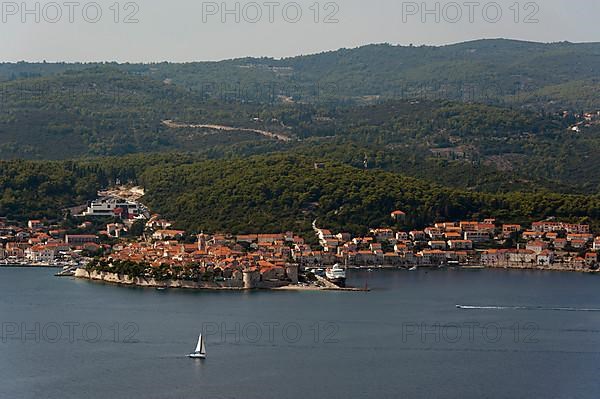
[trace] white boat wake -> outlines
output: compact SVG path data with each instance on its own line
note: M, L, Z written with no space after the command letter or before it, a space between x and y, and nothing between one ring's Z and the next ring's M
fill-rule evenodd
M483 306L461 305L456 305L457 309L470 310L527 310L550 311L579 312L600 312L600 308L583 308L561 307L554 307L532 306Z

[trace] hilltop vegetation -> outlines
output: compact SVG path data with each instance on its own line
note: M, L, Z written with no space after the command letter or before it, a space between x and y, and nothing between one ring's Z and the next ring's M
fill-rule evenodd
M283 59L261 58L247 58L213 62L134 64L27 64L0 64L0 80L11 80L52 75L70 70L80 70L93 66L116 68L134 76L144 76L162 83L166 79L185 89L190 89L206 98L218 99L231 98L253 102L274 102L280 94L298 102L331 101L339 103L392 98L417 98L462 100L519 106L528 105L553 110L564 108L600 108L600 99L596 96L600 72L600 43L577 44L565 42L548 44L497 39L475 41L438 47L428 46L398 46L380 44Z
M124 181L130 180L143 185L147 189L143 201L154 210L175 221L177 226L194 231L224 231L233 233L290 230L308 232L315 217L322 223L340 229L362 234L367 226L390 225L389 212L401 208L409 214L405 227L419 227L436 220L450 220L462 218L496 217L503 221L525 222L550 216L595 223L600 222L600 197L547 193L477 193L448 188L385 171L365 170L329 161L322 170L313 168L317 158L287 155L258 156L242 159L216 160L198 160L191 156L173 156L158 155L149 157L136 156L89 161L59 161L49 162L27 161L0 161L0 214L22 219L33 217L59 218L63 215L61 209L93 198L96 190L118 177Z
M370 105L296 104L266 104L211 100L178 86L123 72L112 66L101 66L43 77L0 83L0 159L58 159L181 151L197 153L204 157L217 158L286 152L313 155L361 167L367 156L369 166L429 180L447 186L482 191L530 191L541 187L551 191L593 193L600 187L600 176L596 173L600 160L593 155L600 144L600 128L591 128L579 135L566 129L577 120L554 113L540 112L481 104L445 101L388 101ZM287 136L292 141L284 142L245 131L220 131L196 128L174 128L163 124L166 119L181 124L205 124L264 130Z
M238 133L209 134L204 131L191 132L167 128L161 121L168 119L187 121L204 121L212 123L227 123L241 127L257 127L249 126L254 109L206 101L175 86L167 85L142 77L133 77L114 69L95 68L88 70L49 77L22 80L0 84L0 158L62 159L81 156L120 155L138 152L158 152L184 148L189 151L221 143L233 144L245 141L257 142L261 140L260 136Z
M519 221L546 216L598 218L600 122L586 123L578 134L569 128L584 123L580 113L600 110L599 84L600 44L532 43L502 40L486 40L441 47L375 45L279 60L250 58L213 63L161 64L0 64L0 159L13 161L0 162L0 216L61 218L63 209L93 198L97 189L111 185L117 178L146 185L148 204L187 228L234 231L291 229L306 230L315 216L339 228L358 230L366 225L385 224L390 208L401 207L416 216L409 222L416 226L436 219L484 215ZM250 129L278 133L276 138L242 129ZM313 162L325 162L324 172L312 169ZM219 130L198 125L223 125L234 130Z
M314 169L314 158L275 155L266 157L262 156L242 160L208 161L184 165L148 169L141 177L148 192L145 201L154 208L177 221L180 226L190 229L222 230L236 232L279 231L283 228L307 231L313 218L337 229L363 233L366 226L390 225L389 212L400 208L409 214L407 224L416 227L435 220L450 220L473 217L495 217L507 221L526 221L551 216L581 219L588 217L595 222L600 218L600 196L579 196L541 193L483 194L450 189L388 172L363 170L335 163L327 163L324 169Z

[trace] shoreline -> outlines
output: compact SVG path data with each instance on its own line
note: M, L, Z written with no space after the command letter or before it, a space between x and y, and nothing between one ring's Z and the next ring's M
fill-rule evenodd
M55 269L61 269L65 266L60 265L56 265L36 264L0 264L0 268L34 268Z
M305 292L328 291L355 292L371 292L370 288L352 287L340 287L327 281L325 286L289 284L285 285L268 285L249 287L220 285L215 282L197 282L181 280L171 280L159 281L152 278L131 278L127 276L104 272L100 273L96 272L89 273L83 269L77 269L73 277L98 283L104 283L122 286L162 289L177 289L207 291L272 291ZM445 267L441 268L424 266L418 269L433 270L441 270L445 269L470 271L475 270L516 270L546 272L560 272L598 274L600 270L578 269L567 269L559 267L540 267L502 266L498 267L481 265L474 266ZM372 270L387 270L408 271L408 269L400 268L377 268ZM354 269L365 271L365 269Z
M595 274L600 273L600 269L596 270L577 268L578 269L555 266L536 266L500 265L454 266L447 265L442 267L432 266L420 266L417 270L432 270L441 269L464 270L483 270L487 269L492 270L529 270L572 273L582 273ZM407 268L395 266L372 267L358 266L350 266L348 270L362 271L364 272L369 271L373 272L382 271L410 271ZM0 268L25 268L61 269L65 266L59 265L35 264L4 264L0 263ZM316 287L317 290L324 290L328 287ZM269 289L283 289L287 286L282 287L274 287ZM345 287L337 287L342 290ZM300 286L298 290L304 289ZM175 281L184 281L182 280L172 280ZM348 287L347 290L353 289Z
M540 271L589 273L592 274L600 273L600 269L596 270L577 268L578 269L555 266L550 267L546 266L538 266L534 267L528 266L509 265L509 266L504 265L492 266L488 265L466 266L453 266L447 265L440 268L436 266L422 266L418 267L418 270L452 269L455 270L482 270L486 269L495 270L501 269L520 270L535 270ZM372 267L358 266L350 267L347 269L358 271L369 271L373 272L380 271L410 271L407 268L395 266ZM61 269L65 266L59 265L35 264L4 264L0 263L0 268L32 268L55 269Z
M181 280L169 280L159 281L152 278L134 278L124 275L119 275L112 273L100 272L88 272L83 269L77 269L72 277L98 283L105 283L123 286L146 288L165 289L175 289L217 291L250 291L257 290L305 292L312 291L332 291L361 292L370 291L361 288L343 287L338 287L332 284L326 287L312 286L302 286L293 284L277 286L268 286L268 285L252 287L225 285L220 285L215 282L196 282Z
M496 270L530 270L539 271L556 272L573 273L596 274L600 273L600 269L596 270L586 269L579 269L567 268L555 266L548 267L540 266L536 267L526 266L511 265L507 266L484 266L485 269Z
M461 265L457 266L453 265L445 265L441 266L429 265L425 265L421 266L417 266L417 270L441 270L445 269L456 270L529 270L555 272L576 273L582 273L593 274L600 273L600 269L594 270L587 268L568 268L559 266L523 265L525 266L517 265ZM350 270L365 271L369 270L373 272L394 270L401 271L410 271L410 269L396 266L370 267L361 266L359 267L355 266L353 267L349 267Z

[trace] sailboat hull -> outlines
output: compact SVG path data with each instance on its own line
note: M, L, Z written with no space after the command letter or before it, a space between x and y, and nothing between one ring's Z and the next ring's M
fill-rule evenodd
M193 353L195 354L189 354L188 356L189 358L198 359L205 359L206 357L206 355L204 354L197 354Z

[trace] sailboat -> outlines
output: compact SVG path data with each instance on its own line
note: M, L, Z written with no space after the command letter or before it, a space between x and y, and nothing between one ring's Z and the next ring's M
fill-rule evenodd
M205 343L203 338L201 334L200 334L198 338L198 342L194 352L188 355L189 358L204 359L206 358L206 354Z

